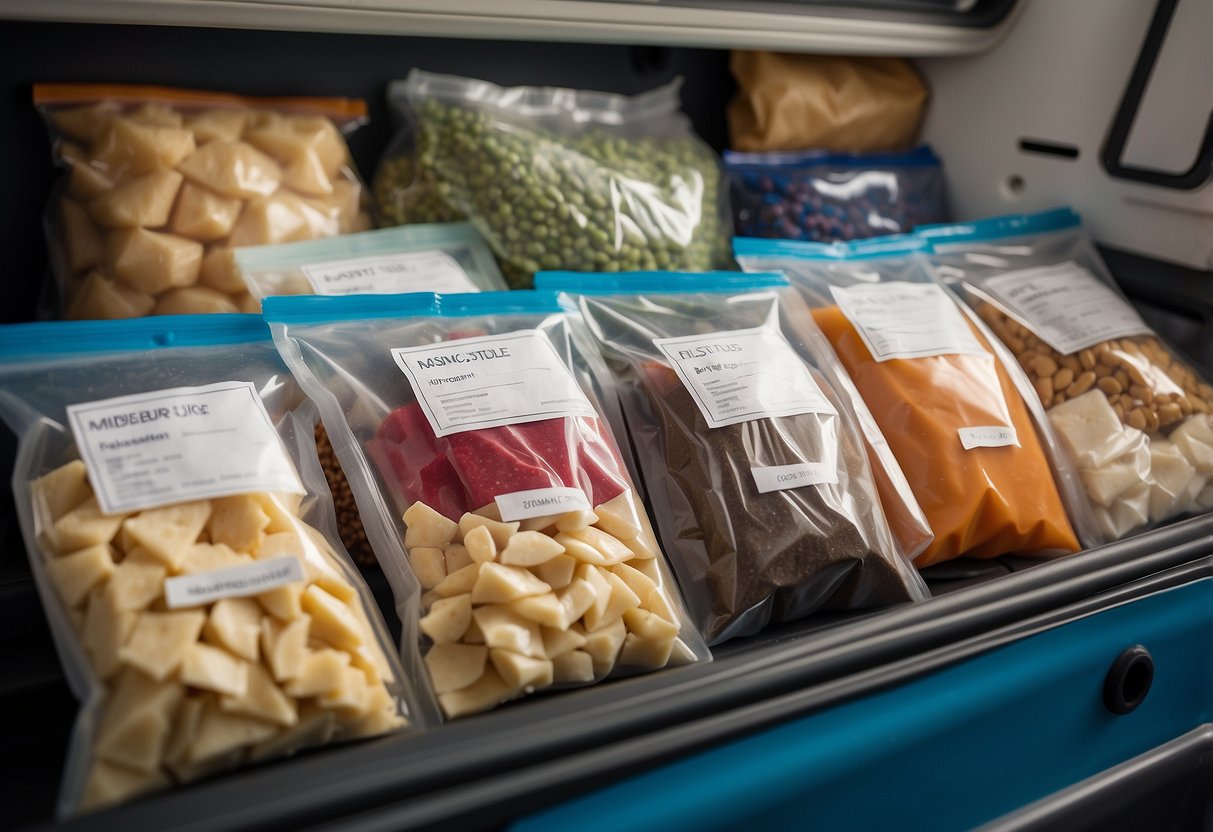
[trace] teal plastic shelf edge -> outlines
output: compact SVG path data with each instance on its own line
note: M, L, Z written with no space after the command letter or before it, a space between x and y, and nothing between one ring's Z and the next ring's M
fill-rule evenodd
M943 830L972 828L1140 754L1210 720L1213 703L1213 579L1204 579L1041 632L906 684L811 715L661 767L525 818L509 827L514 832L619 830L854 829ZM1130 714L1114 717L1101 704L1105 672L1123 649L1143 643L1155 658L1154 684L1142 705Z

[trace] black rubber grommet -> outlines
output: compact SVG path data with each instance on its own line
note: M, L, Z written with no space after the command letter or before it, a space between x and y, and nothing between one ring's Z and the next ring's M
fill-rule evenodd
M1154 661L1148 650L1142 645L1135 645L1124 650L1113 663L1105 678L1103 690L1103 699L1105 707L1113 714L1122 715L1132 712L1144 701L1151 687L1154 675Z

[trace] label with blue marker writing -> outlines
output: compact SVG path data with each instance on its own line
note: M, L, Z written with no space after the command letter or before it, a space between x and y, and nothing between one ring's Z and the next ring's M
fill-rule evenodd
M72 405L67 408L68 419L102 511L112 513L145 509L181 502L263 491L306 493L253 383L233 381L198 387L173 388Z
M709 427L716 428L758 419L812 413L836 415L836 411L813 379L802 360L778 331L769 327L753 328L674 338L654 339L653 343L666 357L697 405Z

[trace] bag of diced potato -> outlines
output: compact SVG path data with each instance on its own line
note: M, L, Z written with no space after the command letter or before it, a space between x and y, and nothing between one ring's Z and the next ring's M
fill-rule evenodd
M914 561L920 567L958 557L988 558L1010 553L1045 556L1076 552L1080 546L1066 508L1082 509L1086 502L1074 499L1077 478L1051 446L1043 413L1036 414L1021 394L1017 367L1002 360L981 325L932 280L924 255L926 241L902 237L826 245L799 241L734 238L734 253L743 269L783 271L805 298L817 323L855 384L896 457L934 532L934 541Z
M60 312L67 318L125 318L149 315L258 311L231 256L233 248L321 238L371 227L363 188L343 136L367 120L365 101L346 99L312 98L253 98L220 93L142 86L87 84L36 84L33 99L51 131L55 160L66 172L47 209L47 228L51 263Z
M688 623L646 513L609 426L617 402L601 393L605 370L584 326L550 294L524 291L473 294L266 298L264 311L282 355L318 408L356 497L379 561L393 587L400 619L420 628L430 686L447 719L475 713L545 688L594 683L608 676L652 670L711 658L694 627Z
M234 315L12 325L0 330L0 414L20 440L12 484L31 569L69 685L82 704L70 744L57 807L62 815L92 810L216 773L312 747L406 728L426 706L415 701L373 598L335 536L333 510L311 436L316 412L284 367L259 316Z
M648 268L704 270L727 262L728 221L725 190L716 155L694 132L680 108L679 80L636 96L549 87L500 87L485 81L413 70L406 79L389 85L389 101L403 118L405 130L380 164L375 185L381 223L431 222L467 217L485 236L498 256L507 279L514 288L530 286L533 274L542 268L593 271Z
M300 295L397 294L413 292L437 292L454 293L504 290L508 288L485 241L470 223L457 222L400 226L304 242L242 248L236 251L237 263L253 297L259 300L271 295Z
M884 606L929 597L921 579L900 552L889 529L853 411L816 366L830 360L828 345L807 340L820 335L790 321L810 316L783 276L727 273L631 273L616 275L558 272L537 275L539 287L565 291L575 299L615 378L666 550L677 573L694 621L710 644L756 633L770 623L796 620L816 611Z
M1064 208L1037 214L1007 216L922 230L932 247L930 258L939 279L984 320L1027 374L1057 436L1078 470L1095 515L1101 541L1112 540L1179 515L1213 510L1213 387L1145 323L1118 288L1074 211Z

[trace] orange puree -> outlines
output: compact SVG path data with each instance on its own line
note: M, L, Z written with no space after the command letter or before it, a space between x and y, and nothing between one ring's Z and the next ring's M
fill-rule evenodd
M1074 552L1080 548L1059 496L1045 455L1028 412L1009 376L990 353L984 356L956 354L875 362L854 326L837 307L813 309L813 315L855 383L899 463L934 532L936 538L914 561L920 567L961 556L985 558L1011 553ZM957 430L966 427L1007 426L1014 426L1020 446L964 449ZM888 482L883 477L877 478L885 504L894 504L896 496L887 492ZM974 329L981 346L989 350L989 343Z

